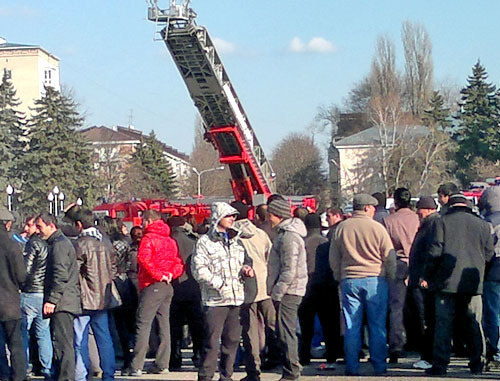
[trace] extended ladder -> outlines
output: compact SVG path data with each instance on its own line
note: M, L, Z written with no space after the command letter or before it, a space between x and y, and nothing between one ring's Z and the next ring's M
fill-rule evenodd
M254 195L259 194L267 196L275 192L274 179L275 175L252 128L207 31L204 27L195 25L196 14L189 6L189 0L183 1L179 6L175 0L170 0L170 8L166 10L158 9L157 0L151 0L148 12L148 19L155 22L159 28L159 34L167 46L195 104L200 113L208 136L219 152L220 162L229 166L232 177L232 188L236 199L252 204Z

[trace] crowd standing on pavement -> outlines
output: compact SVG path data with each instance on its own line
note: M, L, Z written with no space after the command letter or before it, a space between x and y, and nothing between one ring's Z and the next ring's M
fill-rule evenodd
M313 357L321 357L330 367L343 358L346 376L360 375L360 361L367 347L375 375L387 374L390 363L397 363L410 349L419 353L421 359L412 365L435 377L446 374L452 352L469 358L469 370L476 375L500 365L499 319L500 305L500 186L486 189L478 204L479 214L453 183L442 184L438 189L439 208L433 196L422 196L414 207L409 190L402 187L394 191L394 211L387 210L385 194L355 194L352 201L353 213L347 217L339 207L328 207L322 216L301 206L292 211L290 202L280 195L272 195L265 204L252 207L240 201L212 203L210 221L198 227L184 216L164 216L152 209L143 213L142 226L134 226L130 232L122 221L107 217L97 221L90 210L72 204L59 219L47 213L26 217L21 233L13 231L14 214L0 208L0 366L0 379L20 381L37 374L48 380L87 380L100 368L102 380L113 380L120 363L122 376L137 377L144 373L165 374L184 367L181 350L189 340L192 344L192 362L198 370L198 381L212 380L218 369L220 380L231 381L236 363L245 364L246 381L259 381L263 372L281 366L281 380L297 380ZM144 369L147 354L155 358L151 367ZM95 342L97 353L92 353L89 339Z

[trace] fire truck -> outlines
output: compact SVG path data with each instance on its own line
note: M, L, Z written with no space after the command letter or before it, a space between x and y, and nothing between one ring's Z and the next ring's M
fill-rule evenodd
M176 0L170 0L169 9L159 9L157 0L149 0L148 19L156 24L155 37L165 43L186 85L188 91L201 117L205 131L205 137L219 153L220 163L229 167L231 175L231 186L235 199L243 201L248 205L257 205L265 202L268 196L275 192L275 174L252 127L213 43L205 27L196 25L195 19L197 15L189 6L190 0L185 0L178 4ZM180 205L162 200L147 200L137 203L129 202L112 205L108 204L97 207L95 211L109 212L130 221L138 211L153 208L163 212L183 215L187 212L199 216L206 214L207 204ZM305 196L298 200L290 198L292 207L301 204L315 211L316 206L315 199L311 196Z

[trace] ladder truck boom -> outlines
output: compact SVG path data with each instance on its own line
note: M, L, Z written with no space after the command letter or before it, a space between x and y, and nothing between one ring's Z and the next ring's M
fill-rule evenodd
M235 199L244 200L251 205L255 195L262 195L266 197L275 192L274 173L270 163L267 159L232 85L214 45L206 29L195 24L196 13L189 7L189 0L183 0L180 5L174 0L170 0L169 10L158 9L157 0L149 0L150 6L148 10L148 19L156 23L157 31L166 45L174 61L201 116L206 131L206 135L219 152L220 162L229 166L232 178L231 183Z

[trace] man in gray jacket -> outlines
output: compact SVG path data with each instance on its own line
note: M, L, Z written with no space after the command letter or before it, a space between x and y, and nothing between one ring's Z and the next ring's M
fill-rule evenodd
M283 348L283 365L282 380L295 380L299 378L301 369L298 353L298 342L296 332L296 327L298 308L305 293L308 278L307 273L307 263L305 246L303 238L308 234L304 224L299 218L291 218L290 205L288 201L276 199L271 202L268 207L268 217L273 228L278 232L274 240L268 264L268 275L267 288L276 307L277 313L277 330L280 342Z

